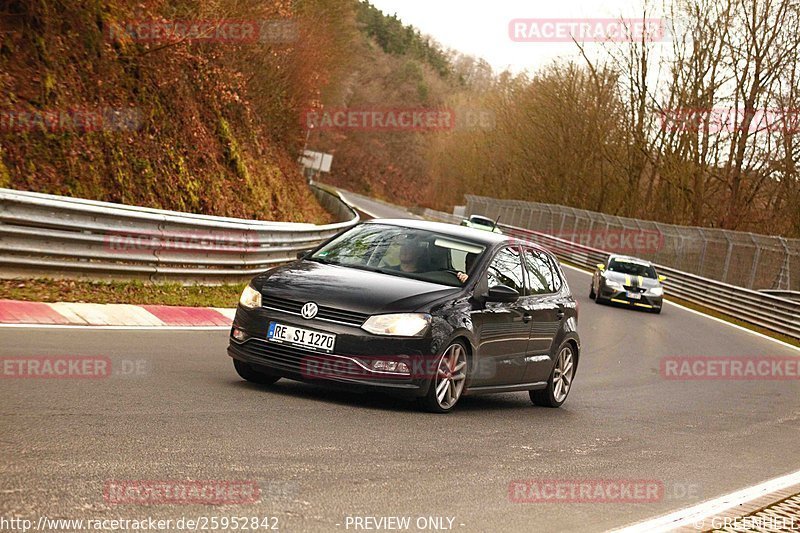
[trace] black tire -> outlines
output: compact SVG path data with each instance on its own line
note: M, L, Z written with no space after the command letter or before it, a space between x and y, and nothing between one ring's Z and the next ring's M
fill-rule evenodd
M596 298L596 294L595 292L593 282L592 285L591 284L590 289L589 298L593 300Z
M419 406L426 411L439 414L449 413L453 410L462 394L469 375L469 360L467 350L463 342L459 341L451 342L437 359L436 375L432 376L427 395L418 399ZM437 396L437 391L442 381L452 381L453 389L449 385L444 385L445 401L441 401ZM449 377L440 372L445 361L445 357L454 362L453 366L446 366L452 370L456 373L450 373ZM454 400L450 401L454 395L450 392L455 393Z
M656 314L661 314L662 308L656 308L651 311Z
M279 380L280 376L267 373L258 370L252 365L236 359L233 360L235 369L239 376L249 382L260 384L269 385L273 384Z
M575 376L575 372L577 364L577 357L574 346L570 342L566 342L559 347L555 363L545 389L529 391L530 398L533 404L540 406L554 408L560 407L566 400ZM557 384L557 372L560 368L561 356L568 349L570 362L569 381L566 391L559 394ZM562 380L562 388L564 385Z

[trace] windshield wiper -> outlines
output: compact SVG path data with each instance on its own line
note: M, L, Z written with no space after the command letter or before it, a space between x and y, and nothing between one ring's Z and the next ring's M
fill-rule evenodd
M306 260L317 262L322 264L333 265L338 265L339 263L330 260L322 257L307 257Z

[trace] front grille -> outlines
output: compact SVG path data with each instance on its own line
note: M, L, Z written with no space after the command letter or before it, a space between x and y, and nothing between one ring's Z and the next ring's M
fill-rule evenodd
M647 289L643 287L636 285L624 285L624 287L627 291L636 293L636 292L640 293L644 293Z
M310 379L330 379L345 378L365 380L377 379L360 366L348 358L338 357L257 339L251 339L241 344L231 344L231 348L243 356L251 363L268 365L281 371L297 375ZM394 379L383 378L388 381L401 382L403 378L399 376Z
M284 371L301 374L303 370L302 365L303 358L315 353L313 352L307 352L303 350L275 343L271 343L257 340L251 340L242 344L231 344L235 349L247 356L252 360L264 363Z
M318 312L315 319L338 323L358 327L362 325L369 315L361 313L353 312L326 306L318 306ZM294 315L301 316L300 310L306 302L301 302L269 295L262 294L262 307L276 310Z

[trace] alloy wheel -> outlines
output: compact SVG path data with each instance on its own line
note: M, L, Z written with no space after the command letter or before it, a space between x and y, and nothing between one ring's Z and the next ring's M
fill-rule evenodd
M467 362L465 350L461 344L455 343L448 347L440 359L435 380L435 394L436 400L440 408L444 410L448 410L453 407L460 397L464 387L466 379L466 372Z
M563 402L566 398L570 388L574 374L574 368L573 353L570 346L566 345L560 350L553 375L553 393L554 397L557 402Z

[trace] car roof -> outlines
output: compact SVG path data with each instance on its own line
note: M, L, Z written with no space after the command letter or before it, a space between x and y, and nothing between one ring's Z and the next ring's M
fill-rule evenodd
M609 256L609 260L613 259L628 262L636 263L648 266L652 266L652 263L650 261L638 258L631 256L622 255L618 254L612 254Z
M364 222L370 224L383 224L431 231L455 237L459 237L490 246L498 243L521 244L540 250L547 251L546 249L540 246L535 243L511 237L507 235L453 224L415 219L372 219Z

